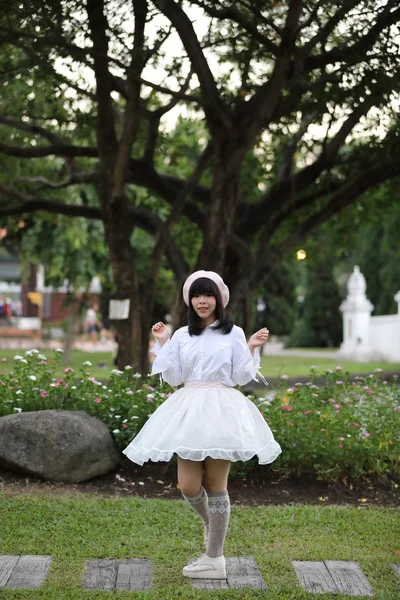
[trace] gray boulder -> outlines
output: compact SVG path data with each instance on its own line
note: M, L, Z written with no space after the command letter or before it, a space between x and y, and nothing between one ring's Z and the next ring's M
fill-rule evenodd
M44 410L36 412L30 412L8 415L0 418L0 466L6 469L37 476L49 480L71 483L83 481L112 471L119 465L121 456L106 425L82 411Z

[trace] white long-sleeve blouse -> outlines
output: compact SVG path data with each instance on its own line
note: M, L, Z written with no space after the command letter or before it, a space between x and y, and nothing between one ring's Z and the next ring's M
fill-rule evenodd
M240 327L234 325L230 333L224 334L211 328L214 324L207 326L200 336L190 336L187 326L178 329L169 340L161 347L158 341L151 350L156 356L152 366L152 374L161 374L164 380L172 386L176 386L188 382L220 382L229 386L244 385L253 379L257 380L257 374L265 381L258 370L260 365L260 355L258 347L252 355L247 344L244 332Z

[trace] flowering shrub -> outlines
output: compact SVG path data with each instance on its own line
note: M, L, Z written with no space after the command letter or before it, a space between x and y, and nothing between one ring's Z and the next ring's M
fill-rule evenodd
M59 364L63 351L58 349L51 364L36 350L29 350L22 355L15 355L13 370L6 375L0 372L0 416L23 411L33 411L51 409L82 410L104 422L110 429L119 447L124 448L141 428L151 414L172 391L166 384L158 385L156 377L146 378L133 374L130 367L126 367L124 371L113 370L109 379L105 382L99 381L92 377L90 372L91 362L85 361L77 374L71 367L65 368L63 378L55 378L54 373Z
M305 384L299 383L288 389L283 375L282 382L272 397L253 399L269 424L283 452L274 465L277 470L286 474L316 474L320 479L334 481L347 475L356 478L370 474L396 476L400 475L400 390L397 384L397 376L390 382L380 380L379 373L381 369L365 377L352 377L339 366L334 371L326 370L323 379L323 385L316 385L317 367L312 367L310 381Z
M281 378L281 383L270 398L248 397L256 404L271 428L283 452L271 467L284 475L317 475L320 479L334 481L347 475L356 478L370 474L400 476L400 390L394 377L392 382L380 382L379 371L364 377L351 377L338 366L334 372L326 370L322 384L317 385L317 367L312 367L310 381L305 384L299 383L288 389L285 374ZM30 350L21 355L15 355L12 370L7 374L0 373L0 416L17 412L51 409L82 410L106 423L120 448L124 448L140 429L152 413L173 391L166 383L160 384L156 377L144 378L127 367L124 371L113 370L108 382L97 381L90 373L90 361L83 362L79 373L67 366L61 379L54 376L63 352L58 349L51 364L36 350ZM235 465L233 470L244 473L253 466L251 461L242 465Z

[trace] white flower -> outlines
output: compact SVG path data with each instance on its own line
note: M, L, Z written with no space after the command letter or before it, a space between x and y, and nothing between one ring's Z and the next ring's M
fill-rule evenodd
M132 416L131 419L138 419L139 417L135 415L136 416Z
M16 407L14 407L14 410L18 412L18 413L22 412L22 408Z
M29 356L30 356L34 354L38 354L40 352L36 349L30 349L32 350L28 350L24 353Z
M37 359L40 360L47 360L47 357L42 354L38 354Z
M140 373L136 373L132 376L135 378L140 378L141 376L141 374Z
M103 389L106 390L107 390L107 386L103 385Z
M123 373L123 372L116 369L114 369L110 372L113 374L118 375L122 375Z
M71 386L71 390L73 390L77 389L77 386Z
M124 422L122 423L126 423L128 420L128 419L126 419L122 421Z
M121 418L121 415L115 415L116 420L117 419Z
M132 366L128 365L126 366L125 366L124 370L131 370L132 368Z
M128 395L133 395L133 394L132 390L127 390L126 393Z
M114 429L112 433L117 434L121 431L118 429Z
M56 351L54 352L63 353L64 353L64 350L60 348L58 348L54 350Z
M82 366L92 366L92 363L90 361L86 361L82 363Z
M144 486L145 485L144 482L138 482L139 485Z
M14 358L14 360L24 360L23 357L19 355L15 355Z
M133 408L137 408L139 406L137 405L132 405Z
M17 391L16 392L17 395L23 394L23 391L19 390Z
M29 378L27 379L33 380L31 381L35 381L37 380L36 376L32 375L31 375L27 377Z

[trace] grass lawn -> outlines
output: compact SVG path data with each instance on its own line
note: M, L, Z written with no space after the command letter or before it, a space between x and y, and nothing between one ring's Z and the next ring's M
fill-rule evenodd
M208 599L217 598L288 600L312 599L315 595L304 592L298 583L290 560L345 560L358 562L379 600L391 600L399 597L400 582L389 564L400 562L400 515L397 509L302 506L298 505L246 507L236 506L232 508L231 523L225 550L226 556L254 556L269 591L243 589L214 591L192 590L190 582L181 576L181 570L188 558L202 553L202 527L199 519L184 501L145 499L134 497L110 499L84 495L38 496L27 494L8 497L0 493L1 534L0 539L0 555L35 554L53 555L53 561L45 582L38 590L14 590L1 588L0 597L6 600L25 598L49 600L132 598L171 600L178 598ZM144 557L151 560L153 571L153 588L146 592L122 592L82 591L81 584L86 558L125 558ZM324 598L350 598L343 595L324 594Z
M262 372L266 378L276 378L283 374L292 377L309 374L311 365L318 366L320 374L326 369L334 369L338 364L353 374L369 373L378 368L382 368L384 372L400 373L400 363L375 362L371 363L356 363L336 360L331 358L324 357L324 351L321 349L321 357L309 357L277 355L262 356ZM92 353L74 349L70 366L79 373L83 362L90 361L93 366L86 369L95 377L103 380L108 378L111 371L114 368L112 354L108 352L100 352ZM7 358L7 363L0 363L0 372L6 372L12 369L13 358L16 354L23 355L25 351L11 350L0 350L0 358ZM54 352L42 349L39 351L50 358L50 365ZM63 369L68 365L64 365L55 374L61 376Z
M381 368L384 372L395 373L400 373L400 363L377 362L367 363L360 363L345 361L324 357L322 350L321 357L311 357L276 355L262 356L261 363L262 371L265 377L278 377L285 374L291 377L299 375L309 375L311 366L318 366L317 374L323 374L325 369L330 369L335 370L335 367L339 365L345 370L355 375L360 374L367 374L372 372L377 368Z

